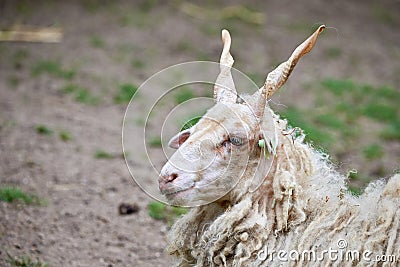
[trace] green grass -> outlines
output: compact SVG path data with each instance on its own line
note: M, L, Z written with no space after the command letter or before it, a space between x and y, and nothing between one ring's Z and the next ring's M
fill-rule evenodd
M390 106L386 104L376 103L372 102L365 105L363 109L362 108L363 115L381 122L389 122L397 120L397 111L395 107Z
M155 219L160 220L166 221L169 225L172 225L174 221L181 216L187 213L188 209L187 208L177 207L167 205L160 202L155 201L149 203L147 209L148 207L148 212L149 216Z
M357 83L347 79L323 79L317 88L315 101L324 101L322 102L313 102L318 109L309 108L303 111L306 122L314 122L322 128L333 134L336 139L332 146L332 155L334 160L342 158L343 154L350 153L361 157L363 167L368 165L370 161L379 159L380 165L373 168L366 168L369 172L373 172L373 175L386 176L385 170L386 166L384 161L380 159L384 157L385 151L382 145L384 141L398 142L400 139L400 92L396 87L385 85L379 86ZM372 173L367 173L367 170L362 170L351 181L351 186L355 186L349 190L356 194L360 192L357 188L358 185L367 183ZM361 136L364 141L376 142L363 147L358 143ZM376 126L370 130L371 124ZM325 114L328 109L329 115Z
M330 114L326 113L327 114L320 114L315 117L315 120L317 124L328 127L329 128L336 129L338 130L347 128L347 125L342 121L344 120L339 119L338 116L334 114Z
M148 144L152 147L161 147L162 145L162 141L160 137L158 136L153 136L155 137L150 137L148 141Z
M94 157L98 159L112 159L116 157L112 154L106 151L100 149L95 152Z
M382 158L383 154L384 154L383 150L381 146L377 144L372 144L367 146L363 149L364 157L369 160L370 160Z
M362 114L362 112L359 108L359 106L349 103L339 103L335 108L336 111L344 113L345 122L348 124L357 124L357 122Z
M331 154L333 161L342 161L347 154L361 156L361 166L368 166L370 161L380 159L385 156L385 151L382 145L384 141L398 142L400 138L400 90L391 86L374 86L367 84L360 84L348 79L323 79L315 86L315 95L314 102L311 106L304 109L298 109L291 107L281 112L283 118L287 118L290 125L298 127L304 130L307 142L313 141L326 152ZM367 183L371 175L386 176L384 168L386 168L385 161L379 160L381 167L362 168L359 174L351 174L350 179L352 187L348 190L356 195L362 192L357 186ZM373 142L365 147L359 143L360 139Z
M360 188L352 186L348 186L348 191L351 195L356 196L360 196L363 192L364 190Z
M295 108L289 108L280 113L282 117L287 119L290 125L294 127L299 127L305 132L306 136L306 141L311 142L319 146L323 149L329 149L332 144L334 140L333 136L328 132L323 130L309 122L304 118L307 118L307 114Z
M201 116L197 116L195 117L194 117L185 122L181 128L180 131L183 131L192 127L203 117Z
M12 203L13 202L22 202L26 204L41 204L41 201L37 196L23 192L22 190L16 187L8 186L2 186L4 185L0 186L0 201Z
M192 91L188 88L187 87L183 87L182 89L181 87L175 95L175 100L177 104L180 104L194 97L195 96Z
M22 267L48 267L48 264L45 263L39 260L40 259L33 260L28 256L15 257L11 256L8 252L6 252L8 259L8 261L11 266Z
M66 142L72 140L72 135L69 131L63 130L62 129L59 133L59 137L61 140Z
M40 61L35 64L32 69L32 75L34 76L38 76L45 73L48 74L52 75L56 77L61 78L68 80L70 80L74 78L76 74L76 71L63 68L59 62L53 61L49 61L45 60L47 61Z
M99 98L91 94L91 92L86 88L76 84L67 84L62 90L63 92L68 94L72 94L75 101L82 103L91 105L95 105L99 103L100 102Z
M99 101L99 99L91 94L86 88L81 88L75 92L75 100L79 102L92 105L96 105Z
M398 91L394 88L389 86L382 86L373 90L374 96L378 98L388 100L386 101L391 101L398 104L400 101L400 91Z
M327 79L326 79L322 81L322 85L330 91L335 95L340 96L347 92L351 92L355 90L356 89L356 85L350 80Z
M37 125L36 128L37 133L44 135L51 135L55 132L52 129L45 125Z
M385 128L382 131L380 135L383 139L388 140L394 141L395 140L399 140L400 142L400 119L393 121Z
M118 91L119 92L115 95L114 100L117 103L128 103L136 92L137 92L138 88L136 85L130 84L126 83L128 84L123 84L119 86Z
M98 36L91 36L90 39L90 45L95 48L103 48L105 47L105 43L103 39Z
M347 175L348 178L351 179L357 179L358 177L358 171L354 169L352 170L350 170Z

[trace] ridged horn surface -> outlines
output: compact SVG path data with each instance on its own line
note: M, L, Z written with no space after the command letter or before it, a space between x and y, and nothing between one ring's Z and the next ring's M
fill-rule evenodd
M220 72L215 83L214 88L214 98L215 102L235 103L237 98L237 94L233 80L231 72L231 68L234 62L234 60L230 52L231 41L231 37L228 31L224 29L222 32L223 51L222 51L220 59Z
M297 47L287 61L281 63L278 67L268 74L266 81L263 87L261 87L257 93L260 95L260 99L258 102L256 110L256 114L259 115L263 114L266 99L270 98L282 85L284 85L300 58L312 50L320 33L325 29L325 25L321 25L312 35Z

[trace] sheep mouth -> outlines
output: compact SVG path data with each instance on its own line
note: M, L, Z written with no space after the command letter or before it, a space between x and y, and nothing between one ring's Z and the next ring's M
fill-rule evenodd
M196 186L194 185L191 186L186 188L172 188L169 190L163 190L165 191L161 193L163 194L168 198L172 198L179 194L180 193L182 193L190 190L194 188Z

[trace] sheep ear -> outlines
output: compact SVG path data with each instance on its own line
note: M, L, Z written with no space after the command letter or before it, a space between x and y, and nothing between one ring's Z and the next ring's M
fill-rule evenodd
M168 146L172 148L177 149L188 139L191 133L191 129L187 129L181 132L180 132L170 139Z
M263 118L264 118L260 126L259 139L264 141L262 143L264 144L265 152L274 156L276 155L276 149L278 145L279 140L278 137L277 128L278 130L278 125L276 125L276 122L274 117L277 116L269 109L265 109L267 110L264 110Z
M256 191L263 183L265 179L268 175L272 167L272 163L275 159L276 154L276 150L279 144L279 141L276 129L279 128L275 125L274 114L270 109L266 109L263 114L264 120L261 122L259 136L259 146L261 150L260 157L257 169L249 189L250 193Z
M249 188L249 192L253 192L257 190L261 186L268 175L272 167L272 163L275 159L277 143L276 139L268 133L261 131L260 136L259 144L261 151L259 160L257 168L253 179Z

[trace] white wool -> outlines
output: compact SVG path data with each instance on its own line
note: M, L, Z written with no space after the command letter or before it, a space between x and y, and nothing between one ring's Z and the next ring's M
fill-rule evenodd
M269 250L301 251L315 249L337 248L337 242L342 239L347 242L347 248L361 252L369 250L374 255L395 255L400 262L400 175L392 176L387 185L382 180L371 183L360 198L353 196L347 192L345 177L335 171L325 155L316 151L309 145L302 142L302 138L294 140L283 134L279 134L279 140L273 168L266 176L262 185L254 193L249 190L252 181L245 177L253 177L255 169L251 167L230 194L231 202L216 202L193 209L176 222L170 233L169 253L176 256L178 266L282 266L319 266L323 265L346 266L375 266L383 263L360 261L344 261L332 262L327 259L320 261L301 260L288 262L272 261L258 257L266 246ZM277 125L286 125L283 120ZM279 132L286 130L279 128Z

